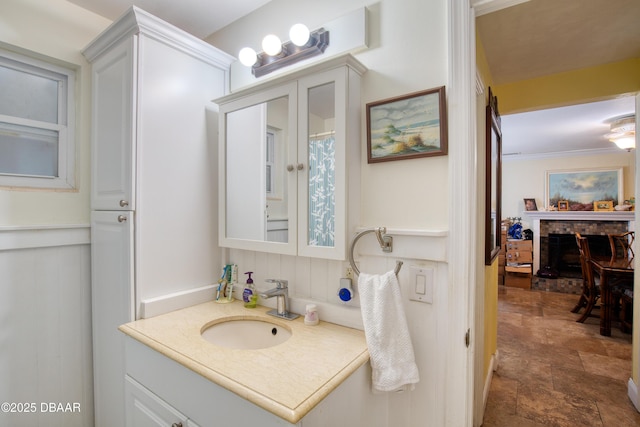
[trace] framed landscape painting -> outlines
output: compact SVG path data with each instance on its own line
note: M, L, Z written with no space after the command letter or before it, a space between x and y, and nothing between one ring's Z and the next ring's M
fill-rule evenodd
M371 103L366 105L367 121L367 141L368 163L371 163L422 157L447 155L447 120L445 94L445 86L436 88Z
M574 211L594 211L594 201L601 201L610 200L615 207L623 198L623 179L622 167L613 169L571 170L547 171L546 178L546 198L548 207L555 206L560 208L559 201L568 204L567 210Z

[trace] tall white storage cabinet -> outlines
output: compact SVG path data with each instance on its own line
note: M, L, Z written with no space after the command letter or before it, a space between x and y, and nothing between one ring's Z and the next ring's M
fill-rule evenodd
M125 426L124 401L124 338L117 330L118 326L141 316L140 307L143 302L176 293L188 292L216 282L220 272L220 256L217 244L217 173L216 169L217 107L210 101L225 94L228 87L228 70L233 58L215 48L137 8L133 7L92 42L83 52L92 65L92 295L95 415L97 427Z

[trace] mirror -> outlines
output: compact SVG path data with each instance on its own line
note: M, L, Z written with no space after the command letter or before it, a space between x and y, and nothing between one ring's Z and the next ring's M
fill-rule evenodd
M307 242L310 246L335 247L335 148L335 83L333 82L308 89L308 115L307 119L308 127L307 157L308 171L308 219Z
M501 184L502 176L501 167L502 145L502 137L500 123L500 116L498 110L497 99L492 93L491 88L489 88L489 100L486 110L486 174L485 241L485 265L490 265L500 252L501 238Z
M265 102L228 112L226 116L226 236L235 239L288 243L289 239L288 232L288 215L289 207L286 163L288 156L289 122L288 95Z
M258 250L264 249L281 253L297 253L297 245L331 249L336 247L336 202L336 169L336 83L323 81L303 88L295 84L282 89L269 90L225 104L222 108L225 143L223 152L225 181L223 189L224 199L224 238L233 247L248 247ZM303 108L297 109L298 102L306 104Z

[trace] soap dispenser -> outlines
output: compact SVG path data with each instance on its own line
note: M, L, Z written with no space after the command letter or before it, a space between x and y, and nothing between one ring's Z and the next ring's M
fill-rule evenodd
M247 272L244 274L248 275L243 293L244 306L248 308L256 308L258 296L256 292L253 280L251 276L254 272Z

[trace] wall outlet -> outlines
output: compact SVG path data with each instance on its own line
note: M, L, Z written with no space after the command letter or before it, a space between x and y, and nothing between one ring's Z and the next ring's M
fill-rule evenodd
M350 266L346 268L346 273L345 277L349 279L353 279L353 270Z

